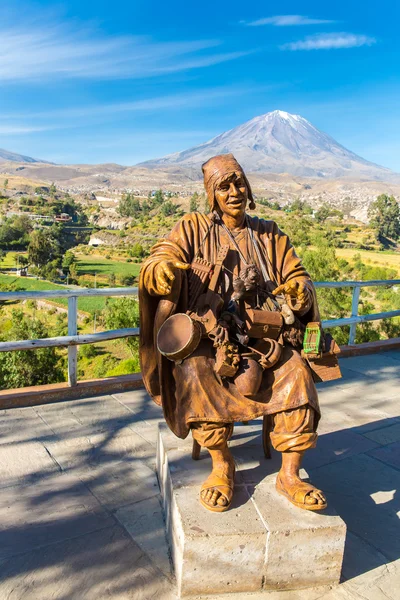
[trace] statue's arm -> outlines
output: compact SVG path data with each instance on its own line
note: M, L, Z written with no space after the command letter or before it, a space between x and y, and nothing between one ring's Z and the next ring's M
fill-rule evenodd
M161 240L152 247L150 255L142 265L140 276L140 286L144 287L151 296L161 296L170 294L176 277L177 270L187 270L190 266L190 256L191 252L190 237L190 232L191 228L186 219L182 219L175 226L167 238Z
M293 246L290 241L289 237L280 230L275 222L273 225L273 238L275 245L275 251L278 279L280 284L273 292L275 295L283 293L290 308L301 317L309 311L312 307L315 297L315 290L311 278L298 257Z

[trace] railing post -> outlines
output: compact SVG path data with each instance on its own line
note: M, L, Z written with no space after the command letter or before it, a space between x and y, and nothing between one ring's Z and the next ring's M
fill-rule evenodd
M351 317L358 316L358 309L361 286L355 286L353 289L352 302L351 313ZM357 324L353 322L350 326L349 339L349 345L355 344L356 332L356 328Z
M68 382L71 387L77 385L77 345L72 345L68 347ZM77 296L73 296L68 298L68 336L77 335Z

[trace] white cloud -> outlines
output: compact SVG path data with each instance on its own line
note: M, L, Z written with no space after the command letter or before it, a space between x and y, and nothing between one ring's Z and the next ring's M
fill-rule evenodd
M107 36L100 32L86 29L78 25L73 27L43 20L39 28L38 23L26 23L16 26L0 25L1 50L0 55L0 81L47 80L54 77L85 78L141 78L204 67L238 58L248 52L215 52L215 48L222 45L219 40L202 40L157 42L148 37L134 36Z
M0 135L14 135L34 133L36 132L48 130L48 127L25 126L19 125L6 125L4 126L0 125Z
M289 50L293 51L304 50L320 50L339 49L365 46L365 45L369 46L376 43L376 39L368 36L348 33L324 33L306 37L304 40L285 44L280 46L281 50Z
M222 87L205 89L192 93L167 95L133 101L104 104L95 104L41 111L18 113L10 113L0 112L0 120L14 121L19 120L26 121L30 119L40 120L44 119L47 123L64 119L84 119L86 123L88 118L94 119L108 115L114 116L120 113L131 113L150 112L168 110L179 110L184 108L199 107L210 105L214 105L219 101L225 102L226 98L252 93L252 89L245 87ZM29 130L41 130L45 128L17 126L9 126L11 134L13 128L15 133L20 129L22 134L24 129ZM258 88L267 90L275 86L263 86ZM71 128L76 125L75 121L71 122ZM51 128L47 125L46 129Z
M262 18L251 22L245 23L249 26L261 26L265 25L282 26L314 25L321 24L334 23L335 21L324 19L311 18L306 16L298 15L277 15L272 17Z

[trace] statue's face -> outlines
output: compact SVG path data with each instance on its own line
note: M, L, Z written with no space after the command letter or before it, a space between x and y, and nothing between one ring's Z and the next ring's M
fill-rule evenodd
M217 186L215 190L215 197L221 212L230 216L236 218L244 214L246 208L248 197L247 188L243 176L240 172L234 172L223 179Z

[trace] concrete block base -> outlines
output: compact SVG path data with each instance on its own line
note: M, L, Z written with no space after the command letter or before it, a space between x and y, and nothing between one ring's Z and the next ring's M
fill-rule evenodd
M157 451L157 469L161 490L167 531L180 597L277 590L291 590L335 584L339 581L343 555L346 527L341 518L330 508L322 514L298 509L275 491L275 479L280 460L278 453L274 453L273 460L266 460L263 456L261 438L261 421L254 421L250 425L237 425L230 445L237 467L234 499L230 509L223 513L214 513L202 507L199 501L200 486L211 471L211 459L204 449L198 462L191 459L192 437L182 440L175 437L164 424L160 424ZM303 470L302 479L308 475Z

